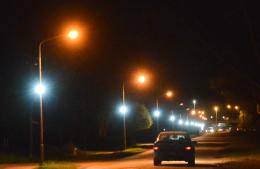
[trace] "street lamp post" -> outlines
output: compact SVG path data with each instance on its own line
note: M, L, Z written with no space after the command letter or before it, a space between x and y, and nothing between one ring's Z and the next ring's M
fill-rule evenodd
M40 94L40 99L39 97L40 105L40 163L42 164L44 160L44 137L43 120L43 105L42 94ZM43 41L39 43L38 49L38 53L39 69L39 82L41 86L42 84L42 60L41 62L42 58L42 44L45 42Z
M157 124L157 132L159 132L159 114L160 116L159 108L159 101L157 97L156 100L156 115L155 113L156 117L157 122L156 120Z
M159 131L159 118L160 114L159 107L159 99L160 98L156 97L156 109L154 113L154 114L156 118L156 129L158 133ZM168 90L165 92L165 96L165 97L169 99L173 97L174 93L170 90ZM164 95L159 96L161 97L164 96Z
M196 111L196 102L197 102L194 98L193 102L194 108L195 113Z
M216 123L216 127L218 123L218 111L219 109L216 105L214 108L216 115L216 120L215 118Z
M122 86L122 106L121 106L119 111L123 114L123 141L124 149L128 148L127 147L127 136L126 131L127 133L126 128L126 114L128 110L126 105L125 102L125 83L123 83ZM139 75L137 78L137 82L140 84L144 84L146 81L147 80L145 75L141 74L143 75Z
M40 109L40 163L41 165L44 161L44 127L43 110L43 98L42 96L44 88L42 82L42 48L44 44L50 41L52 41L60 38L65 36L67 35L58 35L60 36L55 36L44 40L39 43L38 48L38 55L39 73L39 84L38 91L39 95ZM78 36L78 32L74 30L72 31L70 31L68 35L68 38L72 39L76 39Z
M127 112L123 113L123 120L124 134L124 148L125 150L127 146L126 135L126 120L125 115L126 117L126 113ZM125 89L124 84L123 82L122 89L122 101L124 108L125 106Z
M172 122L172 129L174 132L174 126L175 116L173 114L173 110L172 113L170 117L170 121Z

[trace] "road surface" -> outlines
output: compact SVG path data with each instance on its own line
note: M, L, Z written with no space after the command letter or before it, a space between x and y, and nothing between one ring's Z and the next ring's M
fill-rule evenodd
M240 145L238 137L233 137L227 134L218 135L205 135L192 139L197 141L196 150L196 164L195 169L213 169L217 168L218 164L229 161L234 160L229 157L225 156L226 153L230 151L230 145ZM137 155L122 159L118 160L100 162L86 162L76 163L79 169L151 169L155 168L168 169L172 168L179 169L189 168L185 162L162 162L162 166L153 166L153 150L149 150L145 152ZM31 169L36 167L36 164L29 164L25 165L0 165L0 169ZM242 140L243 144L245 142Z
M196 148L196 169L203 169L216 168L219 163L227 162L228 158L222 156L222 155L234 141L233 137L226 135L205 135L192 139L198 141ZM162 162L162 166L153 166L153 152L154 151L150 150L143 153L127 158L119 160L112 161L106 162L94 162L78 163L79 169L150 169L157 168L166 169L172 168L179 169L188 168L187 164L184 162Z

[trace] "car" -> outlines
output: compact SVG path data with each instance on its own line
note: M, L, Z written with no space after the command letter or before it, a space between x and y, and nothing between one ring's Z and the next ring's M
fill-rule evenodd
M165 132L160 132L154 144L153 148L154 152L154 156L153 160L154 166L156 166L161 165L162 161L187 161L189 166L194 166L195 164L195 147L196 141L192 141L191 138L188 133L180 131L167 131Z
M214 133L215 131L214 127L209 127L204 131L207 133Z

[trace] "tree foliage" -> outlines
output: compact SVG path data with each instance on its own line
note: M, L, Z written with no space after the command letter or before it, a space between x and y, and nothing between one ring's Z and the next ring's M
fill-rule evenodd
M135 129L137 131L148 129L152 126L153 122L152 118L148 110L145 106L146 105L138 105L136 109L134 117Z
M238 126L241 128L248 128L252 127L253 123L253 118L252 114L247 112L248 111L242 110L240 110L239 115L239 122Z

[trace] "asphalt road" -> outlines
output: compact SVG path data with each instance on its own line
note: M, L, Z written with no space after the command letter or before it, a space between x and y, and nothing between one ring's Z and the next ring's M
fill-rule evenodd
M192 139L197 141L196 150L196 166L192 168L201 169L217 169L218 164L229 161L233 160L230 156L226 156L227 152L234 151L230 149L231 145L235 145L241 147L248 148L248 145L245 145L245 140L241 140L237 137L230 136L229 134L218 134L216 135L205 135ZM156 168L167 169L173 168L176 169L180 169L189 168L185 162L172 162L174 161L166 162L162 161L162 166L153 166L153 150L149 150L145 152L137 155L122 159L118 160L100 162L86 162L76 163L79 169L152 169ZM18 164L14 165L0 165L0 169L31 169L35 168L38 164L23 164L25 165Z
M227 157L222 156L227 150L227 149L232 142L234 142L234 138L228 135L224 134L225 135L205 135L192 139L198 141L198 143L196 146L196 164L195 168L199 169L203 169L216 168L218 164L227 161ZM127 158L119 160L112 161L106 162L94 162L78 163L79 169L145 169L160 168L164 169L168 168L177 168L175 169L189 168L185 162L162 162L162 166L156 166L158 167L153 166L153 152L154 151L150 150L143 153Z

